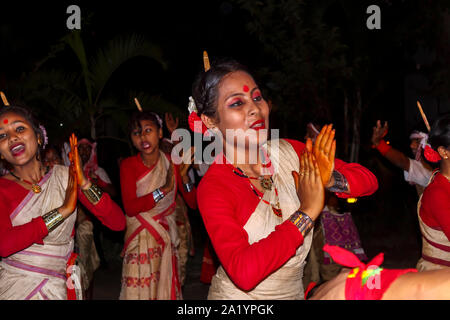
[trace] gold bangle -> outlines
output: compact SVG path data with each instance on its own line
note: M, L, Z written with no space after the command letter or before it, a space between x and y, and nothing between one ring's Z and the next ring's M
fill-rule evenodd
M83 193L92 204L95 204L99 202L102 196L103 192L98 186L92 183L90 187L88 189L84 190L82 188L82 191Z
M59 226L64 220L64 219L60 212L56 209L54 209L49 212L43 215L42 217L45 223L49 233Z

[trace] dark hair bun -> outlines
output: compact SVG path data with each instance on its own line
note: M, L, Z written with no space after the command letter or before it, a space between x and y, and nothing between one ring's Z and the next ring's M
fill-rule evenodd
M450 147L450 114L445 114L447 115L442 116L437 120L436 120L431 129L429 136L428 141L433 149L437 150L438 147L441 146L448 148Z

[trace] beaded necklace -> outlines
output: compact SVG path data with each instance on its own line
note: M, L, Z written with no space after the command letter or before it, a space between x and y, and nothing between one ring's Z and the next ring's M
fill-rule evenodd
M255 188L249 179L260 180L261 183L261 176L260 178L247 176L243 171L243 170L237 167L235 170L233 167L233 173L234 173L240 177L245 178L246 178L254 194L264 203L271 206L273 213L278 217L282 217L282 211L279 202L278 190L277 190L276 186L274 186L274 190L276 195L276 204L274 205L268 201L267 201L260 196ZM273 181L272 177L268 178L264 178L270 181L270 190L273 185ZM263 185L262 185L264 189L265 189Z

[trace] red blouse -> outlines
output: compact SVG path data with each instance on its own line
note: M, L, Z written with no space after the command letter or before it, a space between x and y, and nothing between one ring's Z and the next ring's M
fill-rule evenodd
M436 228L442 230L450 241L450 181L440 173L436 173L434 179L425 189L423 193L421 205L419 213L422 220L426 225L432 228Z
M199 184L197 198L200 212L216 252L225 270L235 284L243 290L251 290L266 277L279 268L290 258L295 254L296 250L303 242L303 237L296 227L290 221L286 221L277 226L274 231L265 238L251 245L248 241L248 235L243 227L257 206L259 201L246 180L233 173L231 165L213 163ZM346 163L336 158L334 168L345 176L350 186L351 194L336 194L340 197L359 197L372 194L378 189L378 183L376 177L367 169L357 163ZM291 140L286 140L292 145L299 157L305 145L299 141Z
M149 168L144 165L140 153L136 155L125 159L121 162L120 169L120 175L122 199L125 212L128 216L132 217L138 214L152 209L155 205L152 193L146 195L141 197L137 197L136 190L137 190L136 183L142 177L150 172L154 168ZM186 192L183 187L182 181L179 169L179 165L175 165L176 178L178 190L180 191L188 206L193 209L197 208L196 189L195 186L191 192ZM165 181L161 181L160 186L164 185Z
M42 217L33 218L30 222L17 226L13 227L10 219L10 215L26 196L30 191L26 189L17 183L0 177L0 256L5 257L27 248L34 243L43 244L43 239L48 235L48 231ZM94 206L78 188L78 200L106 226L112 230L117 231L123 230L126 226L126 222L124 214L120 207L112 200L107 193L103 193L101 200Z

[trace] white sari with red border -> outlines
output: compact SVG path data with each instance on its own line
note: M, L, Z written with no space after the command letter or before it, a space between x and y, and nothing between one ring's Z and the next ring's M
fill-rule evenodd
M442 269L450 266L450 244L449 240L441 228L434 228L429 226L424 223L420 216L420 210L422 203L421 203L423 193L420 197L417 208L418 218L422 236L422 256L419 260L416 267L419 272L425 271ZM440 171L434 171L430 179L428 185L433 181L435 176Z
M174 300L182 298L179 276L179 267L177 249L180 243L175 214L177 190L177 182L175 178L174 188L149 211L142 212L133 217L126 217L127 225L123 255L122 285L119 299L124 300ZM137 196L142 197L154 191L165 183L170 162L164 153L160 150L160 156L155 166L147 173L137 181Z
M72 234L77 215L76 211L65 219L63 223L51 232L43 239L44 245L35 243L23 250L2 259L0 263L0 300L67 300L67 288L66 283L70 282L69 286L73 286L72 280L67 281L66 274L67 262L73 252L74 242ZM39 194L30 191L19 205L10 215L13 226L18 226L29 222L34 218L41 216L50 211L61 206L64 202L69 172L67 167L56 165L43 177L39 184L42 190ZM80 284L75 283L75 287Z

